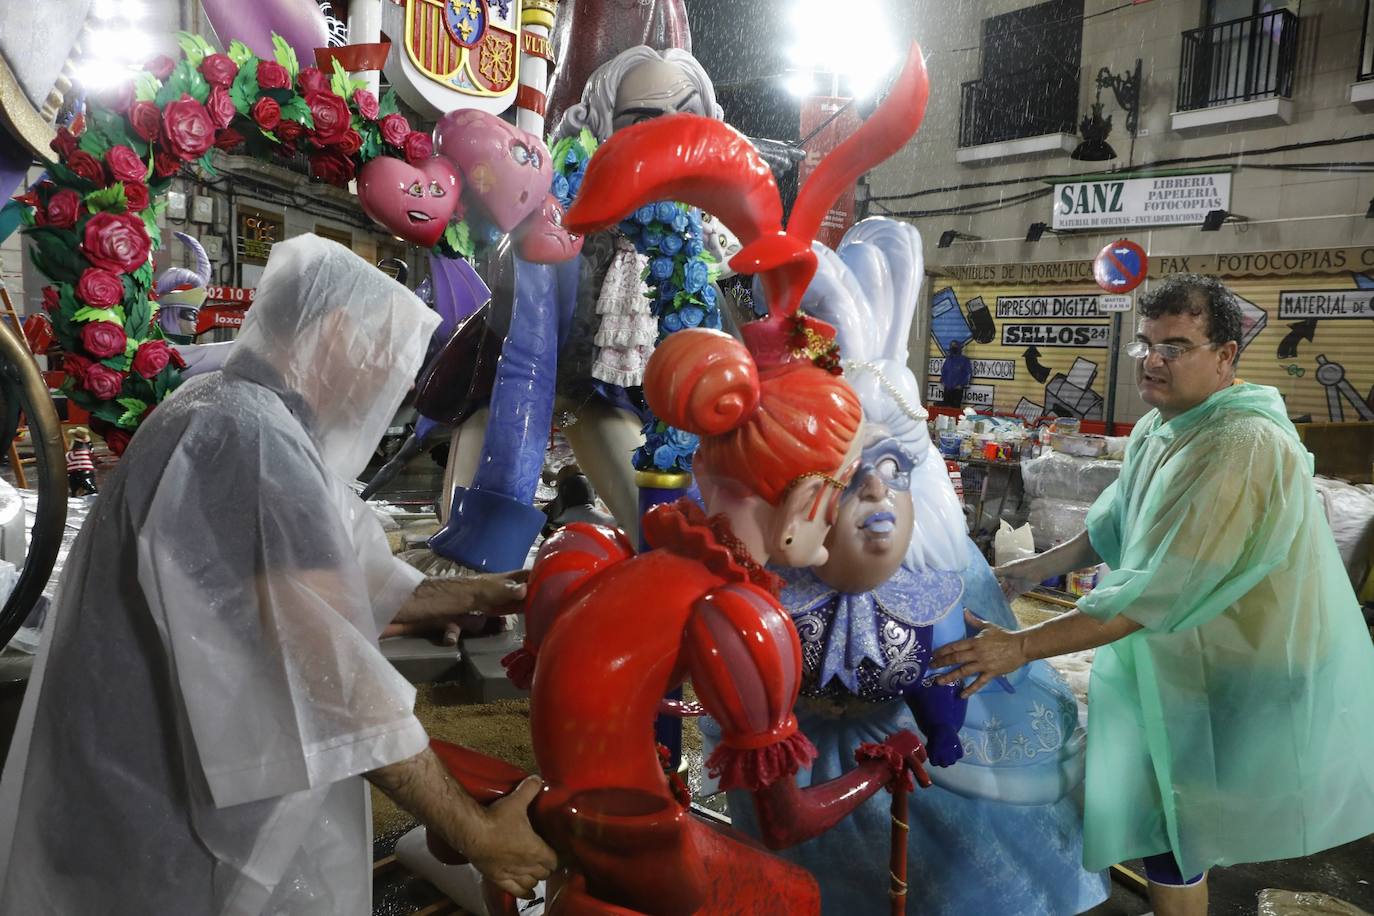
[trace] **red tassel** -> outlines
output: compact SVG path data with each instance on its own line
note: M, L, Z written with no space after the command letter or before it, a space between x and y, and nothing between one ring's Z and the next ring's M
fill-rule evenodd
M915 786L911 769L907 767L902 753L891 745L884 743L863 743L855 751L855 758L858 763L868 760L883 760L894 774L901 774L895 781L887 786L889 792L899 787L906 792L914 791Z
M508 680L518 689L527 691L531 688L537 660L535 654L526 648L521 647L508 654L501 659L501 663L506 673Z
M751 791L763 789L780 779L794 774L800 769L809 766L819 754L813 744L799 731L785 740L757 749L738 749L723 744L716 749L707 762L709 775L718 779L721 790L741 788Z

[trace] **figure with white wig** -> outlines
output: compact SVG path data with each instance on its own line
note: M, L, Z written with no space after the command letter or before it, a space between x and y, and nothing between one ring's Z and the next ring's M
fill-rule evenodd
M944 463L929 437L917 379L908 366L908 341L923 272L921 240L913 226L888 219L868 219L849 230L837 252L815 243L820 266L803 302L803 310L836 326L847 378L861 398L865 416L861 468L844 494L824 565L807 570L778 570L787 583L781 598L796 626L803 650L804 680L795 715L820 752L807 778L816 784L854 768L853 747L897 728L918 728L926 743L935 785L908 798L908 911L926 916L967 916L1006 913L1049 916L1085 911L1107 897L1106 876L1082 869L1082 812L1074 797L1083 773L1083 736L1077 703L1065 682L1045 663L1028 664L969 701L959 698L959 686L937 685L930 661L937 647L967 635L963 609L1011 628L1015 620L989 565L970 539ZM887 907L890 801L874 798L826 834L782 854L810 869L820 883L825 914L881 912ZM736 826L757 833L753 806L732 792L729 809ZM709 742L714 724L702 723Z

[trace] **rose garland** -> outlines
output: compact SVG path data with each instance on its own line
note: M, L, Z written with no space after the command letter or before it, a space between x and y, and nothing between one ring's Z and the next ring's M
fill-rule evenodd
M702 327L720 330L721 318L715 290L711 284L714 277L713 259L703 250L701 212L684 204L665 201L643 206L630 218L620 224L620 230L650 262L645 277L649 286L652 312L659 319L659 340L683 328ZM645 445L635 452L633 463L636 469L664 472L691 472L691 459L699 442L695 435L672 427L651 415L644 427Z
M92 415L92 425L117 455L146 415L180 383L181 360L164 340L149 293L154 279L150 254L162 242L157 224L171 180L185 164L195 163L212 176L211 151L240 151L259 158L307 154L313 178L345 187L361 165L382 154L416 163L433 155L430 136L411 129L390 92L380 101L335 63L331 76L313 67L301 68L291 47L274 35L274 60L259 59L239 41L220 54L199 36L179 32L180 60L157 57L130 81L91 103L87 113L59 130L51 145L58 159L48 170L50 178L17 200L30 206L23 215L35 265L53 284L43 289L43 303L64 353L64 393Z

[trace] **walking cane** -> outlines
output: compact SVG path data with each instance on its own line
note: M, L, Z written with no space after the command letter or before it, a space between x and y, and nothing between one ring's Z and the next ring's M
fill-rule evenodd
M913 785L905 771L891 788L891 848L889 866L890 885L889 890L891 916L904 916L908 891L907 872L907 856L909 831L907 799ZM915 779L915 784L926 789L933 783L922 765L924 754L923 748L919 757L908 758L908 766Z

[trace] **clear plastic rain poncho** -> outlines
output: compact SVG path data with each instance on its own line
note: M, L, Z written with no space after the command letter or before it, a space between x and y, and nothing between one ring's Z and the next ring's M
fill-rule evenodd
M437 320L412 294L337 244L308 236L276 244L241 336L223 371L190 380L152 415L134 439L73 548L0 787L0 912L34 914L363 914L370 911L371 816L361 774L420 753L428 739L412 711L414 690L377 651L378 634L422 577L391 556L378 521L345 484L361 471L411 383Z
M1090 869L1172 849L1185 877L1219 865L1302 856L1374 833L1374 651L1312 482L1312 460L1299 441L1275 388L1238 383L1167 423L1152 411L1133 430L1120 480L1103 493L1086 519L1092 544L1112 570L1077 607L1103 621L1122 613L1145 628L1097 651L1090 681L1087 752L1085 858Z

